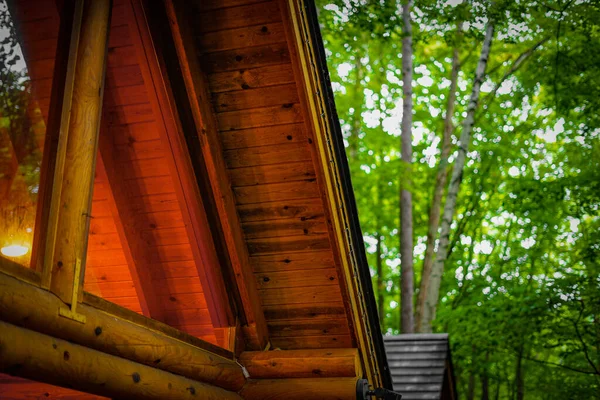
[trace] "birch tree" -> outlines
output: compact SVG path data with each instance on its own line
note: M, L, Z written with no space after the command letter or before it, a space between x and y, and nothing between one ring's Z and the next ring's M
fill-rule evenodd
M413 1L407 0L402 8L403 26L402 53L403 110L401 128L401 153L403 177L400 187L400 226L401 284L401 332L406 333L412 333L414 327L413 304L414 279L413 256L413 228L412 183L412 120L413 104L412 81L413 67L412 58L413 54L412 43L412 24L410 14Z
M435 243L437 238L442 204L442 199L446 185L447 179L448 158L451 150L451 138L454 127L452 120L456 104L456 96L458 77L460 68L459 51L460 39L462 35L462 29L463 23L459 22L457 26L457 33L453 50L452 62L448 100L445 113L441 152L435 183L434 192L429 214L429 221L426 246L426 251L424 260L416 313L416 329L418 333L421 329L421 316L429 286L434 253L435 253Z
M475 115L479 100L481 86L484 78L494 33L494 22L490 19L487 26L480 56L475 73L472 91L467 108L467 114L463 123L462 132L459 140L457 156L453 168L446 201L442 218L440 238L436 259L432 266L429 286L425 296L425 303L421 313L420 326L422 332L432 332L432 322L435 317L444 266L448 253L450 232L458 195L463 176L463 171L473 128Z

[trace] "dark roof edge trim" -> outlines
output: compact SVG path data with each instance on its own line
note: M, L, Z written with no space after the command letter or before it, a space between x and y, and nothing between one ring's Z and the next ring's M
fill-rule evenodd
M331 135L335 159L339 170L341 189L344 199L350 227L351 242L357 261L361 288L367 310L368 322L372 330L372 338L384 387L393 391L392 379L388 365L378 317L378 313L362 233L359 222L357 207L351 180L350 172L345 150L341 128L335 105L333 92L326 59L316 8L313 0L305 0L303 3L307 18L308 27L315 53L315 70L324 92L325 105L326 117L332 130Z

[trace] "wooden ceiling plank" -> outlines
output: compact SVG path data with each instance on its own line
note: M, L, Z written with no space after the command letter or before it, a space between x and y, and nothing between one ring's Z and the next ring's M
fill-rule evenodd
M238 90L244 90L275 85L294 83L294 78L291 63L286 63L233 71L217 72L208 75L208 80L212 93L219 93Z
M277 238L248 239L248 246L251 256L267 254L284 254L296 252L309 252L321 250L330 249L329 237L326 235L322 235L318 236L312 236L308 237L304 236L293 236Z
M214 238L199 189L194 170L184 139L180 120L169 84L159 63L141 1L132 1L128 10L133 25L131 35L138 52L141 69L155 115L160 116L159 132L166 150L165 154L169 163L169 168L181 209L198 275L201 281L212 322L216 328L235 325L235 319L227 289L224 282L219 258L214 243ZM169 261L182 260L170 256ZM170 250L175 246L170 246L165 250Z
M114 221L114 225L119 236L124 256L144 315L162 321L164 320L164 310L156 298L156 289L146 264L149 258L147 247L135 230L136 219L128 204L127 185L118 167L119 163L115 158L116 153L113 149L110 135L102 134L100 138L100 156L98 160L98 175L107 182L108 195L107 199Z
M320 192L315 178L292 182L277 183L249 186L238 187L234 188L235 197L238 204L241 205L255 203L261 203L279 201L284 201L302 199L311 199L319 196Z
M310 161L304 161L296 162L291 160L287 163L276 164L264 166L254 166L229 170L232 184L235 187L248 186L271 183L289 182L316 178L313 165Z
M239 28L230 29L212 32L198 36L198 44L204 53L229 50L245 47L266 45L285 41L285 34L282 22L276 22L274 23L268 23Z
M321 213L309 217L305 217L285 219L281 219L273 221L260 221L243 223L243 228L246 238L250 239L276 237L294 236L301 235L309 236L327 234L327 228L324 215Z
M294 253L287 255L271 255L255 256L251 257L251 264L255 273L268 272L293 271L304 271L308 270L335 267L335 263L331 251L318 251L320 252L300 253Z
M268 45L238 49L206 54L202 56L202 64L207 73L231 71L235 71L271 65L283 64L290 63L290 60L287 43L276 43Z
M265 272L255 274L258 289L282 289L296 287L318 286L339 285L336 270L333 266L333 268L311 270L310 274L302 274L297 271ZM321 286L321 290L325 289Z
M278 145L289 143L305 143L307 140L304 124L298 123L296 124L282 125L263 128L256 128L221 132L220 137L225 151L245 148Z
M273 22L277 22L281 20L277 3L271 2L265 2L251 5L238 5L231 7L201 12L196 17L198 21L197 27L199 32L204 33L217 30L237 28L250 25L265 24Z
M231 111L259 108L279 105L283 103L287 104L299 102L298 93L295 84L285 84L287 85L270 86L262 88L251 89L213 94L212 99L213 105L216 112Z
M353 347L353 341L351 335L318 335L316 336L279 337L272 339L273 346L289 350L298 349L341 348L349 348Z
M275 400L302 400L309 399L332 400L355 400L357 397L357 377L337 378L296 378L274 379L262 379L252 380L247 383L240 393L244 399L251 400L260 400L264 399Z
M278 201L270 203L266 202L255 204L239 205L238 210L243 223L257 221L267 221L290 218L303 218L308 219L317 216L323 215L324 211L321 199L318 197L299 200L289 200L282 202Z
M182 13L184 9L179 1L177 8L172 2L167 2L167 12L184 81L186 86L194 120L200 136L200 146L216 204L240 297L244 322L243 330L246 337L246 343L250 349L263 349L268 341L268 332L249 262L249 256L235 204L218 135L214 112L210 109L208 84L205 76L199 65L199 59L189 25Z

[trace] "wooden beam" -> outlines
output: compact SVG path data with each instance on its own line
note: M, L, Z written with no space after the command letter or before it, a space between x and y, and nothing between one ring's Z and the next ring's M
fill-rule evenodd
M85 1L82 8L81 26L73 81L72 102L69 112L64 159L61 168L56 169L53 198L56 225L49 226L55 234L53 236L52 251L44 255L51 268L50 290L66 303L71 304L74 313L74 305L81 297L82 290L78 292L78 287L83 286L91 206L94 173L98 143L106 63L111 4L110 0ZM77 34L74 29L73 35Z
M231 390L239 390L245 381L241 368L234 361L207 350L216 347L199 339L194 340L194 345L184 342L181 337L171 337L160 332L157 328L144 323L145 317L137 316L138 320L130 321L118 315L100 310L85 304L79 304L78 312L87 318L84 325L70 319L59 316L56 311L62 302L50 292L40 289L0 272L0 320L30 329L119 357L147 365ZM165 325L149 319L155 325ZM197 344L205 344L204 348L199 348Z
M218 134L216 117L211 107L207 79L200 66L194 37L190 29L190 22L185 14L186 7L183 2L164 1L181 70L197 131L206 170L209 178L223 231L241 301L241 310L242 326L248 347L255 350L264 349L268 341L268 332L258 293L255 284L248 253L235 203L234 197L226 167Z
M140 66L152 108L157 118L160 135L165 148L165 156L169 162L170 170L198 274L200 279L213 327L220 328L234 326L236 322L235 315L225 282L215 240L220 240L211 232L211 226L199 187L199 180L204 178L195 171L186 142L185 133L170 83L166 74L160 53L155 48L141 0L135 0L126 5L128 16L130 14L132 39L138 52Z
M0 371L10 374L104 396L133 399L220 399L241 400L240 396L235 393L158 369L94 350L56 338L6 323L0 321Z
M252 379L310 378L345 377L362 377L362 370L358 349L325 349L321 350L281 350L257 352L243 352L238 360L246 369Z
M351 378L344 378L282 379L265 379L248 381L240 393L243 398L247 400L354 400L357 398L356 389L357 382L359 378Z

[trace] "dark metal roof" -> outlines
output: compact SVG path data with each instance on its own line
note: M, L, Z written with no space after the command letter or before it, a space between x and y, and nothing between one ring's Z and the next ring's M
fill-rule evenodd
M384 336L384 340L389 368L391 372L394 390L401 393L403 400L427 400L456 399L450 354L448 334L404 334L396 336Z

